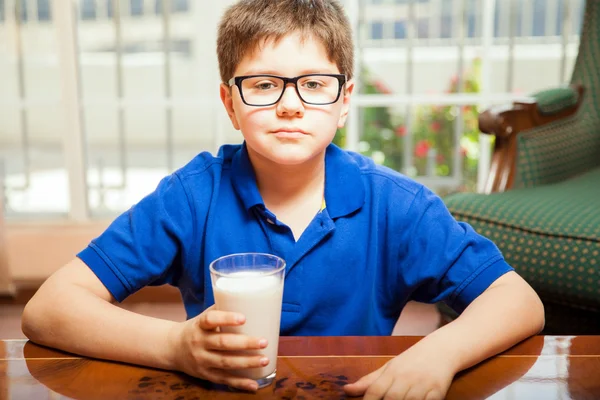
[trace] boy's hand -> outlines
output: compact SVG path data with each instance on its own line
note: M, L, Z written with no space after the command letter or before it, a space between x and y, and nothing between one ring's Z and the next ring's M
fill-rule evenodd
M262 355L252 355L240 354L239 351L264 349L268 344L265 338L253 338L246 335L220 332L219 327L244 325L245 318L242 314L214 310L211 306L197 317L176 325L171 334L175 366L179 370L193 376L208 380L215 383L228 385L237 389L253 391L257 391L257 383L253 380L232 375L231 370L249 368L263 367L270 361Z
M416 349L410 349L393 359L377 370L363 377L354 383L346 385L344 389L348 396L359 396L364 395L364 400L389 399L433 400L444 399L454 376L454 368L439 357L427 357L414 351Z

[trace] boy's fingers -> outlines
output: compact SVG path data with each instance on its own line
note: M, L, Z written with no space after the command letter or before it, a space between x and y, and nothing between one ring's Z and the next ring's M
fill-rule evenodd
M266 339L256 338L238 334L216 333L207 335L205 342L205 348L211 350L252 350L265 348L268 344Z
M251 391L256 391L258 387L257 383L251 379L234 376L225 371L218 369L210 369L204 373L204 378L209 380L214 383L226 385L237 389Z
M269 362L268 358L263 355L258 354L256 355L238 354L216 351L206 351L204 358L205 365L215 368L225 370L237 369L256 368L267 366Z
M380 376L385 366L374 371L369 374L364 376L357 381L353 383L345 385L343 388L345 392L348 396L360 396L364 395L367 390L372 383Z
M245 318L242 314L223 311L213 310L207 310L199 316L198 323L200 328L204 330L213 330L221 326L236 326L241 325L245 322Z

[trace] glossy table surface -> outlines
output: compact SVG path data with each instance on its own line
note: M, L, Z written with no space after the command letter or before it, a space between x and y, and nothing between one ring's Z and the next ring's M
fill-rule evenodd
M343 398L342 386L374 370L419 340L419 337L283 337L280 342L277 377L274 384L254 394L236 393L215 385L178 373L81 357L39 346L23 340L0 340L0 399L191 399L268 398L307 399L311 398L330 399ZM448 394L448 399L600 399L600 336L536 336L489 360L456 376Z

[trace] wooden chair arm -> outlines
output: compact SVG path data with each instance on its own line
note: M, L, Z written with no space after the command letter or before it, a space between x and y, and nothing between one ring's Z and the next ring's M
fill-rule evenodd
M574 115L578 110L582 102L584 91L583 84L574 84L570 86L577 91L579 96L576 104L551 114L545 114L540 112L537 102L533 97L522 101L515 102L511 105L496 106L482 112L478 117L479 128L481 132L495 136L495 142L490 170L484 189L484 193L502 192L513 187L516 169L517 147L517 136L520 132L545 125Z

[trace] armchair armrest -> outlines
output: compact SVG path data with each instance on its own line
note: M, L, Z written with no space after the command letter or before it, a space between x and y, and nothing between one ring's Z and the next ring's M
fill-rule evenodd
M485 193L500 192L510 189L514 181L516 167L517 145L517 137L520 132L545 125L574 115L578 110L582 102L584 91L583 85L575 84L566 87L552 89L536 93L526 100L515 102L511 105L497 106L490 108L479 115L478 121L480 132L495 135L495 142L490 171L484 189Z

